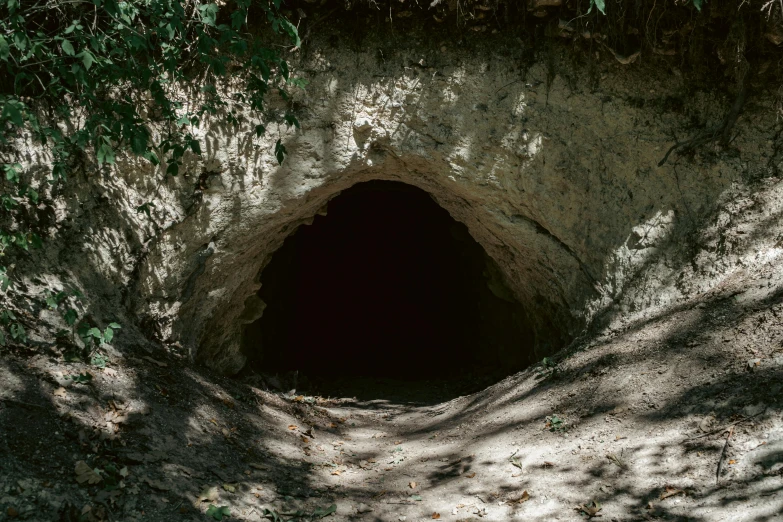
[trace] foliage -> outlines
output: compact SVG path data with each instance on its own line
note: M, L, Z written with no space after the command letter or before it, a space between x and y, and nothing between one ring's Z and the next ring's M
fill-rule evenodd
M51 155L51 172L47 182L52 188L66 180L73 167L91 155L99 167L113 164L120 153L139 155L154 165L165 163L165 175L178 176L186 151L200 156L202 147L194 131L206 117L236 125L244 115L261 120L264 116L266 94L273 89L287 100L289 88L303 86L303 81L290 76L288 64L276 49L248 26L250 20L263 26L262 34L298 47L301 43L295 26L280 13L280 0L230 0L221 4L190 0L43 0L22 3L18 0L0 0L0 163L4 173L0 195L0 258L11 248L23 251L41 246L41 236L32 227L26 211L43 203L41 194L46 192L46 186L33 187L33 174L24 171L18 139L25 131ZM14 341L24 340L24 328L8 309L0 313L0 325ZM100 331L90 326L82 336L98 344L112 340L113 328ZM6 263L0 263L0 289L8 292L13 278ZM201 86L188 103L182 101L183 88L190 83ZM285 148L278 139L274 153L279 163L285 158ZM231 94L226 94L220 83L230 75L232 84ZM281 123L298 126L295 116L287 113ZM68 308L64 319L72 326L76 318ZM136 209L149 215L152 201ZM261 136L267 128L258 123L254 134ZM58 306L63 296L52 296ZM0 343L7 336L0 330Z
M206 514L219 521L226 517L230 517L230 510L228 506L221 506L219 507L211 504L208 508Z
M81 339L83 346L81 357L89 360L92 365L101 368L105 367L107 360L106 356L99 350L106 344L110 344L116 334L116 330L122 328L117 322L111 322L103 329L97 327L84 317L80 322L77 308L83 307L82 301L85 297L79 290L69 289L46 295L45 301L49 309L60 311L66 324L72 328L70 333L71 341L74 344L76 334ZM58 334L58 338L65 338L69 332L65 331Z
M556 415L555 414L546 417L546 427L552 432L567 432L567 426L564 420Z

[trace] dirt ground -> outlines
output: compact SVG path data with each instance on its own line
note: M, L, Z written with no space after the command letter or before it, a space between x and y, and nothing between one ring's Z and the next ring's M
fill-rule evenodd
M606 520L783 521L783 290L771 265L766 273L736 274L719 288L665 315L623 329L586 336L565 352L474 393L464 394L474 383L436 372L428 382L360 381L335 383L320 396L266 390L268 378L228 379L187 364L175 351L115 353L104 370L63 360L56 348L46 352L4 348L0 368L0 520L252 520L359 520L363 521L466 520Z

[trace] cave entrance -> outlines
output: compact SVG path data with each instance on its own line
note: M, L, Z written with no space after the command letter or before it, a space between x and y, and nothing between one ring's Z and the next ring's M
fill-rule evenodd
M295 371L315 381L361 377L407 380L433 380L471 377L473 382L499 378L532 363L533 332L527 327L524 310L503 284L499 270L462 223L457 222L423 190L400 182L374 181L356 184L329 201L326 216L317 215L311 225L302 226L285 241L262 272L259 298L267 305L261 318L244 329L243 347L250 369L272 375Z

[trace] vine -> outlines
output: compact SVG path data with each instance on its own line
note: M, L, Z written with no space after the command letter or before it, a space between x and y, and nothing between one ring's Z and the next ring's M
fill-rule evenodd
M8 305L8 292L14 291L13 265L3 261L13 251L41 247L43 233L35 230L27 214L42 202L43 194L66 181L74 166L84 157L92 156L99 167L114 164L118 153L136 154L155 166L164 163L166 176L178 176L186 150L201 156L202 146L194 131L207 116L225 123L237 125L240 112L260 121L253 130L258 137L264 134L265 96L274 90L287 101L289 89L303 86L303 81L290 75L288 64L278 49L301 45L296 27L280 12L280 0L231 0L222 4L190 0L39 0L23 4L18 0L0 0L0 162L3 172L0 193L0 288L6 295L6 304L0 308L0 343L26 340L24 327ZM28 137L41 146L51 158L46 182L35 187L34 173L24 171L23 144ZM90 324L78 324L82 337L107 342L113 335ZM180 102L183 85L200 84L195 105ZM282 162L287 152L279 139L274 150L277 161ZM219 83L230 75L233 85L228 95ZM68 307L68 325L75 326L74 308ZM292 114L284 115L285 124L299 126ZM47 303L57 309L65 294L59 292L60 299ZM263 28L261 32L249 29L248 21Z

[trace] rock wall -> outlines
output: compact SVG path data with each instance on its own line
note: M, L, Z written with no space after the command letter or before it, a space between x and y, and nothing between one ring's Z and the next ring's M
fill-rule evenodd
M132 158L121 158L111 175L83 184L63 201L76 215L72 224L51 229L58 238L38 262L56 266L100 297L98 305L124 315L144 332L189 351L191 356L228 374L240 370L245 361L240 348L242 328L260 317L264 307L257 297L261 271L286 236L324 210L328 200L355 183L375 179L396 180L423 188L483 246L526 311L541 356L563 346L599 316L636 313L668 306L713 284L673 285L667 280L683 266L694 266L692 275L714 271L708 259L699 270L691 262L698 250L700 230L710 225L723 195L764 177L773 186L781 163L773 102L761 94L740 119L729 152L710 148L689 158L675 156L662 167L656 166L676 138L685 139L694 120L709 126L719 122L732 101L718 91L692 92L676 69L618 62L607 52L581 67L564 52L530 64L520 62L521 44L511 36L488 37L480 46L464 47L408 35L351 46L330 45L338 31L326 31L293 61L296 73L310 82L292 101L302 129L270 126L264 139L254 138L252 120L230 129L206 122L199 131L206 142L203 158L189 157L183 176L168 179ZM274 158L274 143L279 137L289 153L281 167ZM136 207L154 201L150 219ZM278 99L271 110L284 109Z

